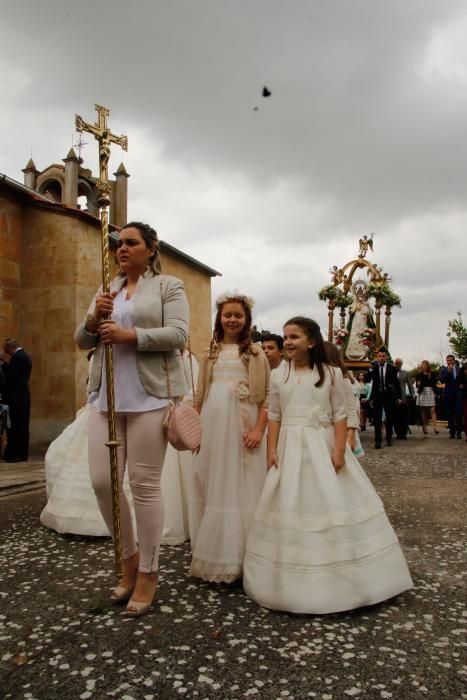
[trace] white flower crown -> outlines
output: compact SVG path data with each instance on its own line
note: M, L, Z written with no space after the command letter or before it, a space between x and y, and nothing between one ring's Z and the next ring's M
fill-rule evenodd
M242 302L247 305L251 312L255 302L253 298L243 294L236 290L232 291L227 291L219 295L216 300L216 306L218 310L224 303L229 302Z

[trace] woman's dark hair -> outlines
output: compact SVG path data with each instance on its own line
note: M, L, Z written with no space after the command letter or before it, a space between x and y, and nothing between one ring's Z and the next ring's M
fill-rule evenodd
M366 384L366 373L363 371L359 371L357 374L357 381L360 382L359 376L363 375L363 379Z
M213 335L210 346L210 358L217 358L224 335L224 331L221 322L222 309L226 303L237 303L241 305L245 314L245 324L239 336L237 343L239 347L240 356L249 354L252 345L251 336L252 316L250 307L241 297L237 298L233 298L224 300L217 310L214 325Z
M350 379L349 373L342 359L339 351L336 345L329 341L324 341L324 345L327 358L327 362L332 366L340 368L344 377Z
M138 230L145 243L148 248L155 251L149 261L149 265L154 275L161 274L161 268L159 256L159 243L157 233L150 225L140 222L133 221L126 224L119 230L122 231L130 228L134 228Z
M313 320L309 318L301 316L297 316L290 319L284 324L284 328L289 325L295 325L299 326L310 340L314 343L313 347L309 349L309 365L311 369L317 367L319 378L315 385L318 387L322 385L324 381L324 370L323 365L328 363L323 340L319 325Z

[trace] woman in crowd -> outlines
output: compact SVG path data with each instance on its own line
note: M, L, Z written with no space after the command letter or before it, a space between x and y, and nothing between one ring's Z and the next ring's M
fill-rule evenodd
M284 346L290 359L289 366L272 370L268 408L268 473L248 537L243 579L245 592L262 606L298 613L327 613L343 611L380 602L412 587L412 580L396 536L385 514L383 505L373 486L347 444L347 418L344 382L341 370L329 364L319 325L306 317L293 317L284 326Z
M117 253L119 275L112 281L110 293L98 292L92 302L85 320L78 328L75 335L78 346L84 349L96 348L88 389L93 410L89 423L89 460L92 483L103 518L109 530L113 531L108 441L106 380L104 346L113 345L115 400L117 424L118 455L123 562L123 576L112 595L113 602L128 601L127 611L130 616L139 616L149 609L156 592L158 577L158 560L164 515L160 484L167 443L163 429L163 421L168 403L167 366L174 397L182 396L188 389L180 351L186 343L188 334L188 306L182 282L178 279L161 274L158 252L157 234L149 225L133 222L120 229ZM122 487L125 465L127 465L136 518L136 537L133 529L130 508Z
M371 383L366 381L366 373L361 371L357 375L356 387L358 391L359 402L360 406L360 431L366 431L366 424L369 417L369 411L370 407L369 403L369 399L371 392Z
M426 360L423 360L420 365L420 369L416 379L417 393L417 403L420 409L422 429L424 434L428 434L427 426L430 414L434 433L438 434L436 408L436 396L438 391L437 384L437 375L431 371L430 363Z
M266 402L270 371L268 361L262 349L251 341L252 310L253 300L242 294L234 292L221 295L216 302L217 309L211 346L200 357L198 390L195 405L201 412L203 436L200 450L193 463L191 530L193 556L190 575L209 581L230 583L242 576L245 545L253 514L266 474L266 451L263 436L267 423Z

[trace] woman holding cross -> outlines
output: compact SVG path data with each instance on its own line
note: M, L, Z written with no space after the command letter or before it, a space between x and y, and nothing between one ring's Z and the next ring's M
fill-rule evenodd
M135 617L147 612L156 592L158 577L158 559L164 516L164 508L160 486L161 475L167 444L162 426L169 400L164 355L167 363L173 397L182 396L188 389L180 351L186 343L188 335L189 310L182 282L175 278L161 274L157 234L150 226L133 221L120 230L117 251L119 274L111 283L109 293L98 292L92 302L85 320L77 329L75 336L78 346L83 349L96 348L88 387L89 401L93 408L89 424L89 462L92 483L102 515L111 533L113 529L109 456L106 442L108 438L106 376L103 358L104 345L113 345L115 405L117 423L118 463L123 562L123 575L111 597L112 603L128 602L127 613ZM130 508L122 488L126 464L135 508L136 534L133 530Z

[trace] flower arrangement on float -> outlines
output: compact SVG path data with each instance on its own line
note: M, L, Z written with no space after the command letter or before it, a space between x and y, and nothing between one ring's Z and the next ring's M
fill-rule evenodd
M401 308L401 299L399 295L395 293L391 287L386 283L382 284L374 283L370 283L368 289L368 296L374 298L379 297L383 306L392 307L396 306Z
M363 345L367 348L367 356L370 357L373 353L375 349L376 343L376 329L367 327L357 335L361 340Z
M331 284L330 285L326 285L322 287L320 291L318 292L318 296L321 301L325 301L331 299L336 299L338 291L339 291L337 287Z
M334 341L337 346L342 347L345 343L346 339L349 335L349 331L347 329L343 328L339 328L334 331Z
M331 284L332 285L326 285L318 292L318 296L321 301L332 300L334 301L336 306L343 308L347 308L349 306L353 303L353 296L346 293L338 287Z

